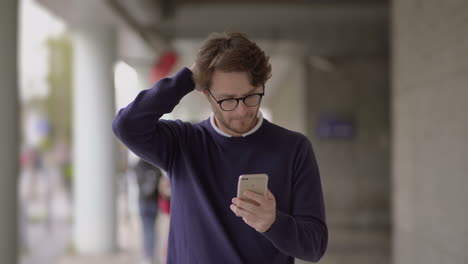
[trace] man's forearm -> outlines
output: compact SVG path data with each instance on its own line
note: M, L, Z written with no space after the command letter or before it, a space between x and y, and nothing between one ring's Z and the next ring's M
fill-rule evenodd
M310 219L294 218L293 216L277 211L276 220L270 229L265 233L263 233L279 250L293 257L308 261L318 262L325 252L328 244L328 230L326 224L317 219Z
M145 119L156 121L163 115L171 112L174 108L184 96L193 90L195 86L191 78L191 73L189 69L183 67L174 77L162 79L150 89L140 92L136 98L126 107L120 110L113 123L115 128L121 128L116 130L119 132L125 132L133 130L133 129L138 130L145 125L150 125L146 122L141 122ZM118 126L123 123L127 124L127 126Z
M168 150L173 151L174 144L178 138L176 134L179 129L178 125L168 121L164 123L160 121L161 116L171 112L184 96L193 90L195 86L192 79L192 75L190 69L184 68L177 73L174 77L160 80L153 88L140 92L136 98L126 107L120 110L113 122L112 126L114 134L131 150L138 155L146 160L156 164L162 163L163 168L167 167L167 158L161 156L168 155Z

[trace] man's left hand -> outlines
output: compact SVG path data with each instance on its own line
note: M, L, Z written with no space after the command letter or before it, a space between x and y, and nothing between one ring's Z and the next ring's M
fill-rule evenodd
M245 196L254 201L250 202L237 198L233 198L230 208L238 217L242 217L243 221L247 224L252 227L257 231L262 233L268 231L276 219L276 202L275 198L268 188L267 191L266 196L249 191L245 191Z

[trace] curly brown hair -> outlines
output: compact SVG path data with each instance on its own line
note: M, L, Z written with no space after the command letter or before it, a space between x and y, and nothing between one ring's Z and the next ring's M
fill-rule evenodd
M199 50L195 61L198 69L198 74L194 76L195 80L200 87L204 89L210 89L212 77L215 70L226 72L246 72L249 76L251 84L255 87L264 86L266 82L271 76L271 65L269 62L269 57L258 47L256 43L248 39L247 35L243 33L236 32L232 33L213 33L205 41Z

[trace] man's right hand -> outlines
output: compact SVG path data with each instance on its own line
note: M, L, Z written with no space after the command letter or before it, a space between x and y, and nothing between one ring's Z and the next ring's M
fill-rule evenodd
M193 76L198 76L199 72L199 70L195 62L189 69L192 71L192 77L195 83L195 90L200 91L198 92L202 92L202 89L199 84L198 84Z

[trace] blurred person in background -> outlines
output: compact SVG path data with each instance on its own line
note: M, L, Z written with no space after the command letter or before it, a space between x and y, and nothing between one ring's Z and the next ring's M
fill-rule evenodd
M139 206L142 228L143 247L144 257L143 264L153 264L155 260L154 251L155 253L155 230L156 220L158 213L158 205L159 193L158 186L162 176L162 173L160 169L141 159L140 159L134 168L139 191Z
M158 221L157 219L158 225L158 238L159 236L158 244L158 248L157 253L158 251L160 263L166 263L167 257L168 236L169 232L170 214L170 202L171 190L169 178L168 178L166 173L163 172L163 176L159 183L159 208Z
M167 172L171 183L171 215L167 263L174 264L193 263L273 263L280 264L293 263L295 258L318 262L326 251L328 240L328 231L325 219L325 208L318 166L309 140L302 134L285 129L264 119L260 109L262 99L266 92L265 83L271 76L271 66L265 53L243 33L214 34L204 42L193 65L182 69L173 77L160 80L153 88L140 92L128 106L120 110L113 122L113 132L132 152ZM213 113L210 118L196 124L187 122L160 119L164 114L169 113L178 105L182 98L193 91L200 91L211 106ZM255 202L236 199L238 175L264 173L269 174L268 189L265 195L249 192L245 195Z

